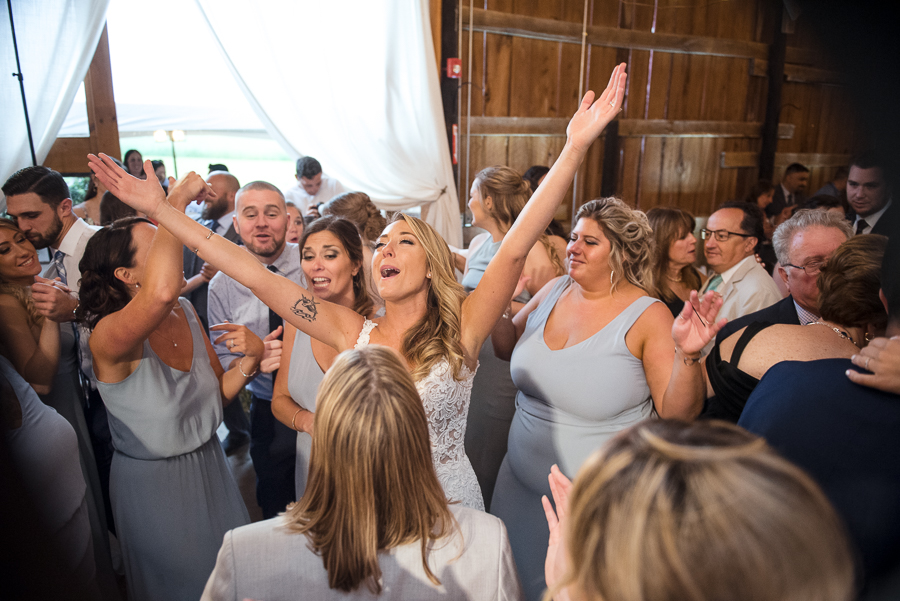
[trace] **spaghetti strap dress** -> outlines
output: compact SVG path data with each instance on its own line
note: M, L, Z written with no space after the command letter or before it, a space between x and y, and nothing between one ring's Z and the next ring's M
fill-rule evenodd
M249 516L215 433L222 420L223 411L218 380L211 366L199 322L189 301L181 297L180 301L191 329L193 357L189 373L171 368L155 354L147 340L143 341L143 355L137 369L125 379L113 384L98 382L99 390L108 410L110 429L115 450L110 475L111 500L123 557L129 601L198 600L213 568L225 533L229 530L249 523Z
M541 500L542 494L552 498L548 481L551 465L557 464L563 473L573 479L589 455L617 433L650 417L654 409L642 362L630 352L625 342L626 334L648 307L659 301L647 296L638 298L601 330L582 342L563 349L551 350L543 340L547 320L558 300L573 282L568 275L558 279L545 299L528 317L525 329L511 356L511 375L518 389L515 414L509 434L507 454L499 471L490 512L501 518L507 526L514 555L527 600L538 600L545 588L544 567L549 535Z

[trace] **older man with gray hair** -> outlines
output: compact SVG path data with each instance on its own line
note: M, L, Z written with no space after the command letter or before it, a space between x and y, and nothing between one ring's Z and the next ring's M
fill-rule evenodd
M773 246L779 262L774 276L782 279L789 293L786 298L768 307L730 322L717 335L717 344L735 332L754 322L764 322L783 324L805 325L819 320L817 279L822 267L835 249L852 236L852 229L844 217L828 211L805 209L799 211L791 218L780 225L773 234Z

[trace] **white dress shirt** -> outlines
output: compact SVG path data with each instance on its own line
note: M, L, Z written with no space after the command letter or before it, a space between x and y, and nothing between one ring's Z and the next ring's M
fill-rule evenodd
M301 214L305 214L308 208L329 201L334 197L347 191L345 187L337 180L328 176L323 173L320 187L318 192L314 196L309 194L304 190L299 181L285 192L285 201L292 202L299 208Z

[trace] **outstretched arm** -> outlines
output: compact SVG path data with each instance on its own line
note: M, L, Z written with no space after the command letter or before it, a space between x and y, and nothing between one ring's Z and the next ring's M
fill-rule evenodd
M462 343L468 354L476 354L506 307L524 266L527 255L548 226L572 182L577 169L583 161L590 146L612 119L618 114L624 98L626 78L624 62L614 69L607 87L597 100L592 90L587 93L567 128L567 142L559 157L504 238L499 250L490 263L478 286L464 302L462 316Z
M154 219L206 262L247 287L263 302L288 322L309 335L340 351L352 348L365 320L350 309L315 298L311 292L282 276L270 272L249 252L207 229L170 205L164 197L147 195L137 183L141 181L128 174L105 155L97 156L89 155L90 167L104 185L124 202Z

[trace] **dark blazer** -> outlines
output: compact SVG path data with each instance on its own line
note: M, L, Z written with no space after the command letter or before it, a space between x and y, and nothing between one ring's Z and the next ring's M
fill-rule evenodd
M891 206L882 215L877 222L870 233L874 234L878 234L890 237L891 235L900 234L900 208L897 201L892 201ZM856 219L856 213L851 211L846 215L852 227Z
M765 210L766 215L770 217L778 215L787 205L783 189L780 183L775 184L775 190L772 203L767 206ZM798 193L794 193L794 205L800 205L805 201L806 197Z
M846 524L851 541L861 553L864 578L870 581L896 568L900 554L900 444L900 396L853 384L844 373L849 369L861 371L847 359L827 359L807 362L782 362L772 367L762 378L747 402L738 425L762 437L785 458L802 468L818 482Z
M716 336L716 345L720 343L734 333L754 322L766 322L774 324L801 325L791 295L768 307L728 322Z
M182 296L190 300L196 310L205 331L209 329L207 314L207 305L208 283L204 283L193 291ZM202 268L204 261L200 258L191 250L183 246L183 266L185 279L190 279L199 273ZM223 235L224 238L239 245L242 244L240 237L235 230L232 223ZM209 228L209 221L197 220L205 226Z

